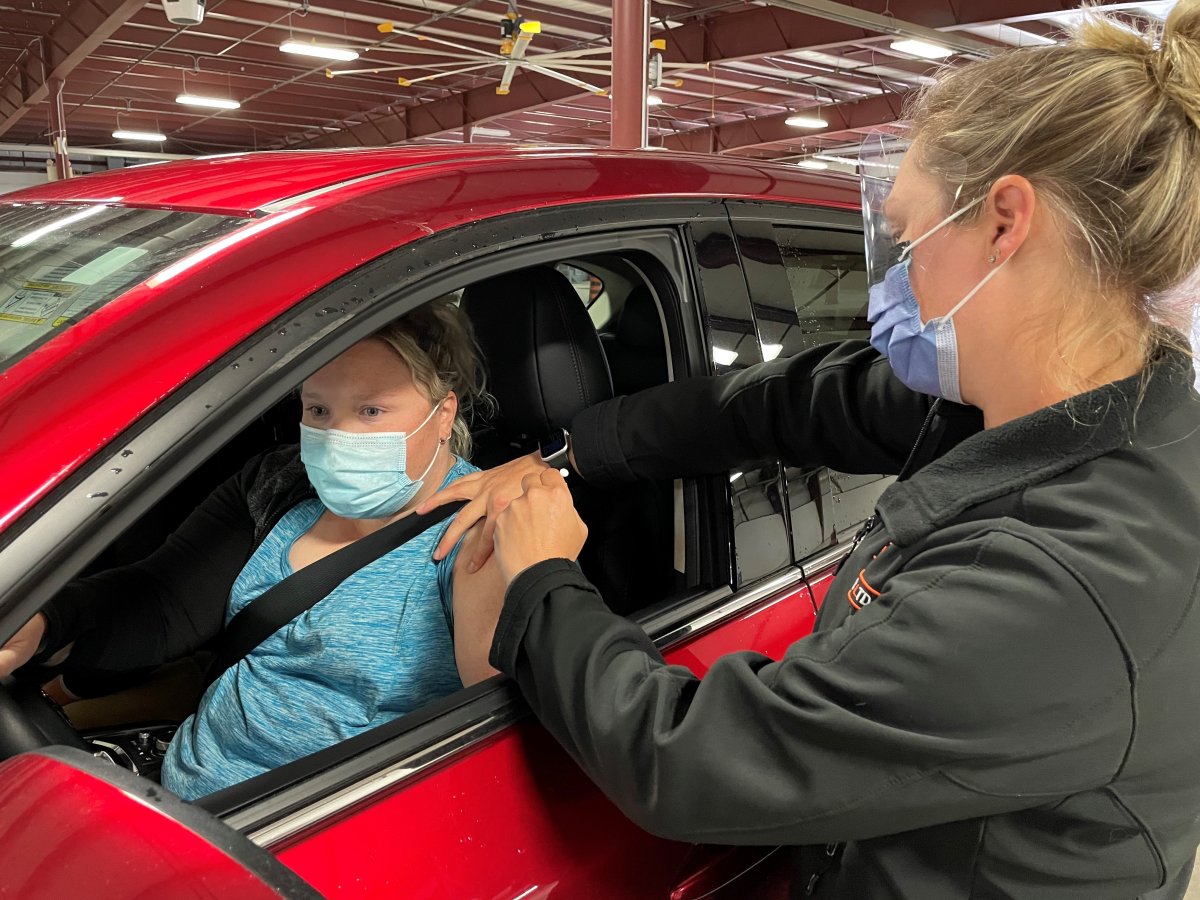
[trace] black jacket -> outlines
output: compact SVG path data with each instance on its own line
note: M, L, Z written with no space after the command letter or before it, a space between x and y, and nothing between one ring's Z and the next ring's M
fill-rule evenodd
M75 643L67 663L53 671L62 673L70 689L79 696L96 696L125 685L124 673L139 674L197 650L222 630L231 587L255 549L287 511L303 499L314 496L296 445L252 457L238 474L226 480L145 560L72 581L43 608L48 623L42 650L34 664L71 642ZM27 677L43 678L46 673L35 669Z
M694 842L797 845L848 842L838 864L804 862L796 892L836 898L1095 900L1182 896L1200 835L1200 408L1188 359L1166 351L1146 373L982 432L978 412L944 403L917 456L932 459L881 495L876 523L834 579L813 634L795 643L780 661L745 652L721 658L701 681L679 666L667 666L638 627L610 613L574 565L560 559L531 567L511 584L492 650L492 664L515 677L538 716L614 801L636 822L656 834ZM930 401L905 389L868 345L850 341L727 376L676 383L594 407L572 423L574 449L583 477L600 482L714 471L766 459L866 472L899 472Z

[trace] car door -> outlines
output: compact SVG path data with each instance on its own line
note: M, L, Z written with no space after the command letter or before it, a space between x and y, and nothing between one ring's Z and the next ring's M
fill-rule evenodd
M404 895L439 897L612 896L701 897L749 870L762 888L784 889L784 856L767 847L759 851L709 851L655 838L629 823L527 715L511 684L502 679L464 692L396 723L393 732L305 764L307 774L281 772L277 784L256 798L216 797L203 805L225 804L225 818L323 890L359 896ZM729 474L687 485L687 588L645 613L644 624L669 658L702 674L716 657L733 650L752 649L776 655L811 626L814 608L799 570L792 566L781 511L766 502L781 551L765 564L729 541L747 521L733 517ZM674 305L667 318L681 323L673 338L686 372L710 372L714 340L711 316L743 336L752 317L726 214L719 203L627 207L618 217L621 227L597 227L592 211L559 212L512 221L532 240L471 263L475 276L601 252L641 253L642 265L652 258L674 283L658 295ZM463 283L450 271L397 301L411 304ZM759 357L756 335L742 344L749 362ZM556 234L585 232L553 242L540 237L552 229ZM711 297L729 301L717 311L707 309ZM425 258L446 252L431 240ZM472 241L466 231L455 240Z
M706 897L726 882L783 889L778 852L710 851L651 837L626 821L529 717L512 684L498 678L447 698L380 729L280 770L244 791L198 803L326 893L353 896L501 897L574 896ZM718 201L680 201L542 210L480 223L410 244L317 291L233 350L83 467L77 479L1 550L2 560L40 559L13 587L27 603L45 594L216 447L286 395L293 384L390 318L487 273L599 252L642 253L670 282L659 292L679 326L672 339L684 373L707 374L723 325L742 340L747 362L759 358L758 335L744 331L752 317L726 211ZM639 616L668 659L703 673L716 657L748 648L775 655L811 627L814 607L800 570L791 564L785 518L769 487L778 477L768 472L733 487L728 474L685 485L686 567L683 590ZM762 519L774 537L776 548L767 558L750 553L762 533L737 529ZM133 457L144 476L131 485L118 477ZM731 494L745 490L752 494L735 517Z

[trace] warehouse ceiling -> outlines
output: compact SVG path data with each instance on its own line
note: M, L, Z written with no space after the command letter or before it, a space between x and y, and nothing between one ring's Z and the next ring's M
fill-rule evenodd
M0 0L0 143L46 145L59 92L71 146L195 154L257 149L378 145L408 142L541 142L601 146L609 143L612 6L586 0L521 1L345 0L324 3L283 0L209 0L202 23L185 28L169 23L162 3L139 0ZM652 90L649 133L652 146L765 158L833 157L856 143L858 133L891 123L901 116L904 98L936 69L1007 48L1053 42L1072 18L1076 0L898 0L729 2L656 0L651 3L651 38L665 40L663 82ZM891 45L915 29L940 30L956 54L938 62ZM524 62L506 66L501 51L501 25L512 13L526 21ZM355 60L336 62L285 53L280 45L287 41L335 46L358 53ZM184 92L237 100L237 110L202 109L175 102ZM1139 15L1163 16L1169 2L1106 4ZM117 129L161 132L163 142L117 141L112 132ZM786 122L801 113L827 124L801 127ZM890 34L879 23L896 23Z

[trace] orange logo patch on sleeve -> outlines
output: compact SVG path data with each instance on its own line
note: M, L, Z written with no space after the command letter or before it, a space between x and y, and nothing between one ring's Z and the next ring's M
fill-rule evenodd
M865 568L859 574L855 582L847 593L847 599L853 609L858 610L872 602L881 593L869 585L865 577Z

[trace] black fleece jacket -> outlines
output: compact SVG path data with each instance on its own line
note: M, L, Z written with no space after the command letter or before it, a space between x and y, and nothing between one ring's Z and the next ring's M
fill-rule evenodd
M702 680L663 660L638 627L610 613L576 566L560 559L533 566L511 584L493 646L491 663L515 677L541 721L630 818L659 835L695 842L804 845L796 893L828 898L938 900L1120 900L1182 897L1200 834L1200 407L1189 359L1165 350L1147 372L984 431L977 411L943 404L917 459L926 463L881 495L875 524L844 565L828 594L813 634L796 642L780 661L745 652L720 659ZM572 438L582 476L598 483L716 471L764 458L864 472L899 472L930 402L904 388L869 345L848 341L723 377L678 382L597 406L574 420Z
M199 649L221 631L231 587L255 549L284 514L302 500L315 495L294 445L253 457L238 474L224 481L147 559L71 582L42 610L48 622L42 650L34 664L68 644L75 643L66 664L59 668L72 692L80 696L96 696L125 685L124 673L141 673ZM35 669L25 676L43 678L47 673Z

